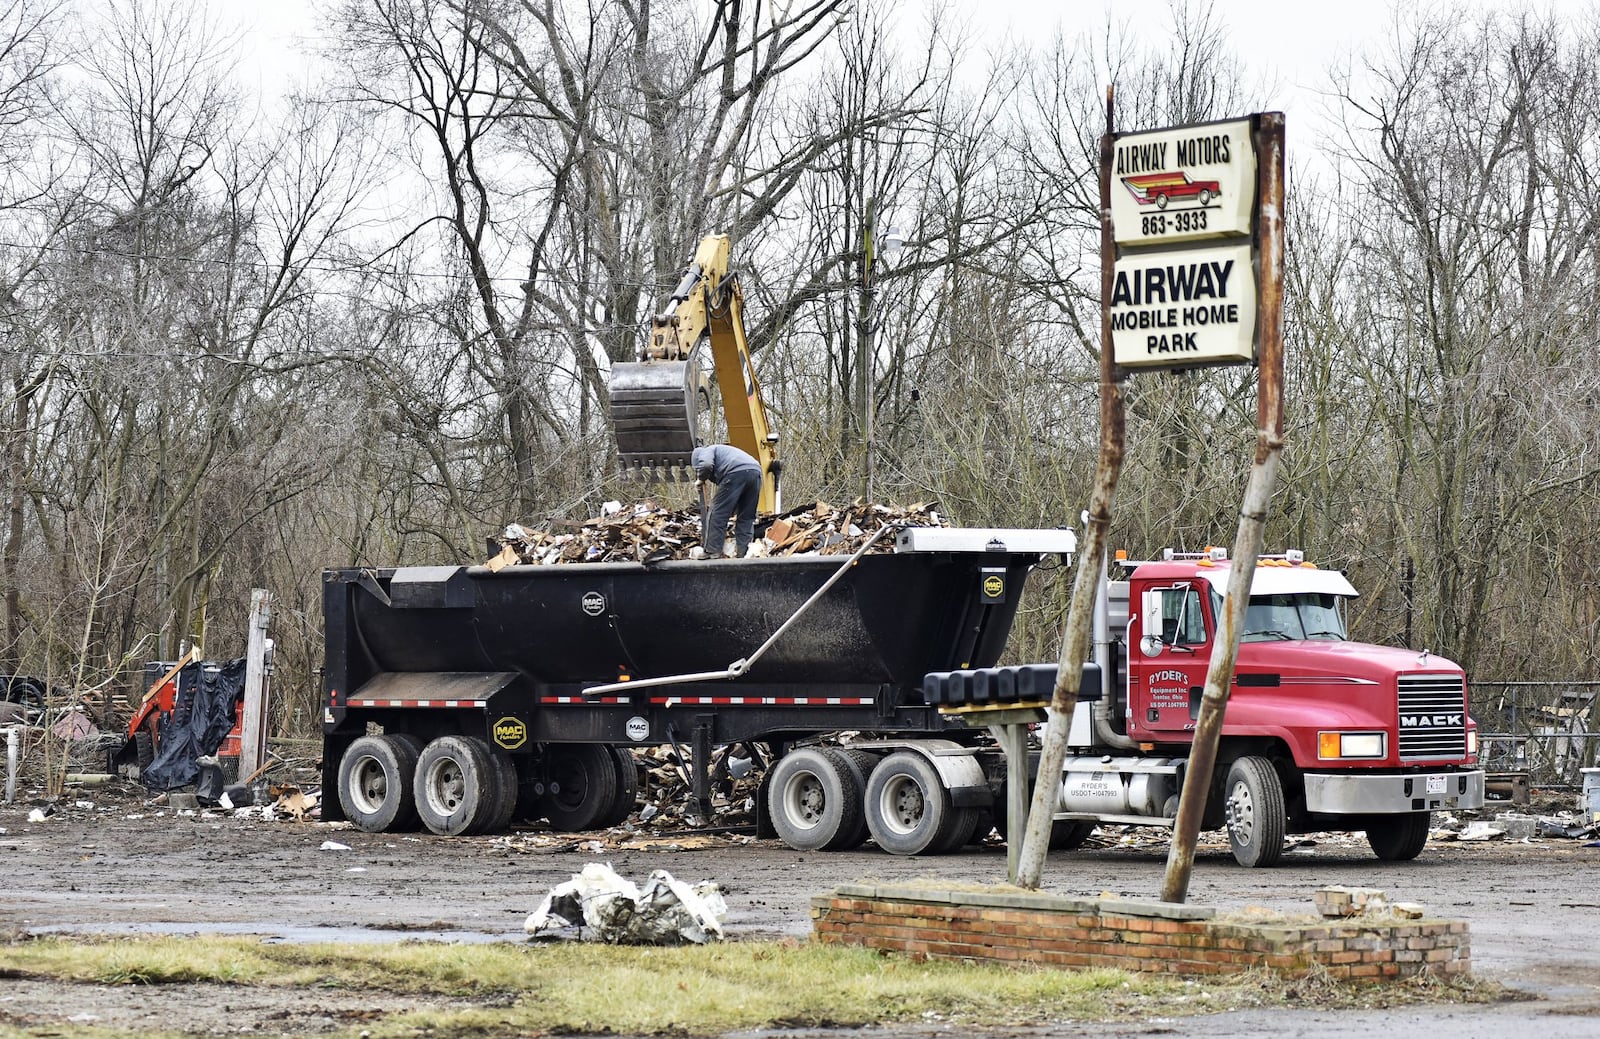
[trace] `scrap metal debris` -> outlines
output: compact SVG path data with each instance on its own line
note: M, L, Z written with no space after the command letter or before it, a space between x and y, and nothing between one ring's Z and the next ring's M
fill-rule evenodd
M642 890L615 872L609 864L590 863L568 881L552 889L524 926L533 937L573 928L585 928L592 938L611 944L671 945L689 943L702 944L723 938L722 923L728 911L717 884L709 881L691 886L675 879L665 870L652 871Z
M556 530L537 530L515 522L506 527L499 541L500 548L486 564L493 572L512 565L542 565L625 561L650 563L694 558L703 536L698 510L670 510L653 499L628 507L614 501L605 503L602 516L579 523L561 523ZM757 528L764 535L751 545L751 556L830 555L847 554L859 548L882 526L949 526L934 503L919 503L911 506L869 505L860 500L842 508L820 501L788 510ZM875 552L892 552L893 540L885 538L871 549Z

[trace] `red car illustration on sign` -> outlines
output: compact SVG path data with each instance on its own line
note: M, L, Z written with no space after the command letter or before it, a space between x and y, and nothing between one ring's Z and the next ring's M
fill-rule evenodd
M1154 205L1159 209L1165 209L1170 201L1194 199L1203 207L1220 194L1220 183L1214 180L1192 182L1183 171L1174 171L1123 177L1122 181L1139 205Z

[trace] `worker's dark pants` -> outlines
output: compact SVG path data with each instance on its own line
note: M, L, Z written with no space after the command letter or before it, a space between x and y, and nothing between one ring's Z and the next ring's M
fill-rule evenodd
M704 549L709 558L720 558L723 554L729 517L735 517L735 545L737 558L744 557L752 540L763 474L757 469L740 469L728 474L718 486L706 519L704 537Z

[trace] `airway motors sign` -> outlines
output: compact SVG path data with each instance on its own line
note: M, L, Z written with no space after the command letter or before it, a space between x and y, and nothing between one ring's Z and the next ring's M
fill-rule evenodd
M1256 198L1257 167L1250 119L1117 135L1111 157L1111 213L1116 251L1111 297L1104 301L1109 314L1115 363L1128 368L1177 368L1252 362L1255 355L1257 290L1252 237Z
M1111 201L1116 243L1126 246L1173 244L1250 234L1256 187L1256 165L1248 119L1224 123L1202 124L1145 133L1123 134L1116 139L1113 159Z

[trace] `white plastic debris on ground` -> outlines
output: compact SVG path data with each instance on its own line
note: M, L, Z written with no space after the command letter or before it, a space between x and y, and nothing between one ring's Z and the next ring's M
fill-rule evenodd
M612 944L664 945L690 943L702 944L723 938L722 923L728 910L715 881L690 885L677 880L664 870L654 870L641 889L615 872L609 864L591 863L572 879L552 889L525 924L525 931L535 936L574 927L584 927L592 939Z
M1506 831L1503 827L1496 826L1488 822L1482 821L1474 821L1467 824L1457 835L1457 841L1485 841L1505 835Z

